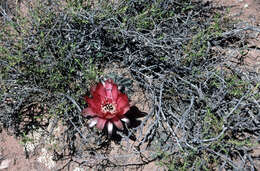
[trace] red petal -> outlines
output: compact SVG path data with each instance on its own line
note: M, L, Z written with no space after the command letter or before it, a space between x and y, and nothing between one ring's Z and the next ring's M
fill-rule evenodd
M89 106L89 108L91 108L93 112L100 116L103 116L103 114L101 110L101 101L98 95L97 97L93 98L86 98L86 100Z
M111 79L107 80L106 80L104 87L105 86L106 93L106 97L110 99L113 99L112 95L112 91L114 84L112 80Z
M124 114L128 111L130 106L129 103L128 98L125 94L121 93L120 93L118 98L117 101L117 108L118 114L122 115L123 114Z
M103 129L105 125L107 120L100 118L98 118L97 121L97 128L101 130Z
M113 123L118 129L123 130L123 125L119 118L117 117L115 117L111 120Z
M95 86L92 86L90 92L93 97L95 91L97 87L97 85L93 85Z
M86 102L87 102L90 108L95 109L96 109L98 105L101 105L96 99L92 98L86 98Z
M102 96L100 97L105 97L106 95L106 90L103 84L101 83L99 83L96 87L94 91L93 92L92 96L95 97L97 95Z
M115 102L117 101L118 95L119 93L118 88L116 84L113 84L112 91L112 101Z
M105 115L105 119L112 119L114 116L115 118L115 116L108 112L109 113L103 114Z
M91 109L93 108L87 107L89 108L85 108L82 112L82 115L86 117L87 116L96 116L96 113Z
M106 80L105 84L105 88L108 89L112 89L112 88L114 84L114 83L112 79L107 79L109 80Z
M129 106L125 106L121 112L123 113L121 114L124 114L130 110L130 107Z
M87 97L86 95L84 98L87 103L87 99L89 99L88 95Z

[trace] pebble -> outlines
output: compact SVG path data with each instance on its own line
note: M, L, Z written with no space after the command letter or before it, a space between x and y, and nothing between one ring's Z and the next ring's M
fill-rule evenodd
M0 165L0 170L8 168L11 161L10 159L6 159L2 161Z

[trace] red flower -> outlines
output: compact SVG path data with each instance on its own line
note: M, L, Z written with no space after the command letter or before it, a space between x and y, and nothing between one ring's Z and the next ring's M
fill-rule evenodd
M107 123L108 133L111 134L113 129L113 125L115 125L118 129L122 130L123 129L123 125L121 121L128 122L129 120L124 116L126 112L130 109L129 101L127 95L124 94L119 91L117 85L110 79L106 81L104 82L106 83L99 83L98 85L94 86L91 88L91 92L92 98L86 97L85 99L89 106L82 111L83 116L92 116L93 118L89 126L92 127L97 124L97 128L101 129L102 130Z

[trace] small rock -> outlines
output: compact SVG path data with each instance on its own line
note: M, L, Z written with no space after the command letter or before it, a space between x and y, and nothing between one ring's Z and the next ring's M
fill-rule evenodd
M9 163L12 161L10 159L6 159L2 161L0 165L0 170L3 169L5 169L9 167Z
M76 167L76 169L75 167L73 171L84 171L84 169L82 168Z
M37 159L38 161L38 162L42 163L50 169L54 168L56 164L52 159L54 157L49 153L48 152L45 148L42 148L42 152L41 156Z

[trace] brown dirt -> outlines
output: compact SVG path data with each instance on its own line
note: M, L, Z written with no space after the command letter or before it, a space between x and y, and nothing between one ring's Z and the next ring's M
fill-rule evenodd
M214 3L218 6L225 6L228 10L226 11L229 11L228 16L232 19L233 19L239 22L236 23L237 27L242 28L248 26L257 27L259 30L260 22L260 0L207 0ZM230 56L230 58L233 62L233 60L237 62L238 59L243 59L241 64L242 64L244 68L260 73L260 32L258 32L248 31L248 40L247 38L248 44L248 48L244 48L243 50L243 54L241 54L241 49L228 49L228 53Z
M2 131L0 135L0 170L17 171L27 171L28 169L32 171L48 171L48 169L40 163L37 161L35 157L28 159L27 160L26 156L23 145L22 145L20 140L10 135L8 135L6 131Z
M29 170L34 171L46 171L50 170L48 167L48 163L42 164L44 163L39 162L39 158L44 156L50 159L48 156L46 151L42 150L37 151L37 155L31 156L27 158L24 150L24 146L20 140L10 135L9 136L5 130L0 133L0 170L7 171L25 171ZM230 8L229 16L242 22L241 26L242 25L250 25L258 27L260 26L260 11L259 13L260 5L260 0L208 0L210 1ZM252 33L251 37L249 40L249 49L247 49L247 54L245 60L245 65L253 68L260 72L260 33ZM143 170L158 170L158 169L154 162L141 169ZM260 146L258 146L253 153L255 156L259 156L260 152ZM118 150L123 151L118 149L115 144L113 152L114 154ZM74 167L74 170L81 170L83 169ZM255 164L260 167L260 161ZM22 4L21 8L24 10L25 8ZM139 106L141 111L142 106ZM138 101L140 99L135 99ZM49 161L46 159L47 163ZM149 109L143 109L148 110Z

